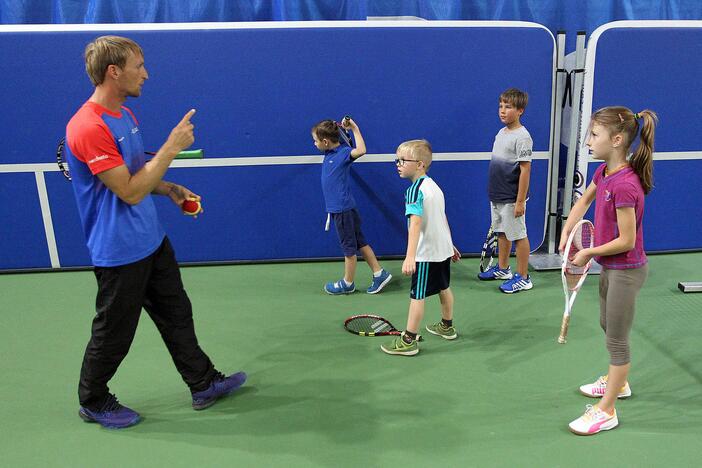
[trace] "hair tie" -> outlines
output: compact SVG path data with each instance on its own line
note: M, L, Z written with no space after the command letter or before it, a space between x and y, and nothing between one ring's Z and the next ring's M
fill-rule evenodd
M640 114L639 113L635 113L634 116L635 119L637 120L641 118Z

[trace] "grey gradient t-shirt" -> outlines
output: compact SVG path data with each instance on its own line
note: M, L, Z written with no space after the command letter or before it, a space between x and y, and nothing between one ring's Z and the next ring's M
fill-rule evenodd
M490 201L494 203L514 203L517 197L520 171L519 162L530 162L532 158L532 152L533 140L524 126L514 130L509 130L505 127L501 129L495 137L489 169L488 192Z

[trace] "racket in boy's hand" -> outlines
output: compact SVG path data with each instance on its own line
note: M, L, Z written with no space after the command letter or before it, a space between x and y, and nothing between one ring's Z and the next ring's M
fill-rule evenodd
M353 148L353 142L351 138L351 133L347 127L351 119L350 115L345 115L341 122L336 122L339 129L339 133L342 140L349 147Z
M585 249L594 247L594 226L589 220L582 220L578 222L570 233L563 252L563 257L561 273L565 300L565 306L558 343L565 344L568 331L571 312L576 297L587 275L593 259L591 259L583 266L574 265L573 260L577 253Z
M494 257L496 253L497 249L497 234L493 230L491 225L488 231L485 241L482 248L480 260L480 272L485 272L492 266Z
M396 329L387 319L376 315L369 314L353 315L344 321L344 328L351 333L363 336L375 336L400 335L401 331ZM417 334L417 339L421 341L421 336Z

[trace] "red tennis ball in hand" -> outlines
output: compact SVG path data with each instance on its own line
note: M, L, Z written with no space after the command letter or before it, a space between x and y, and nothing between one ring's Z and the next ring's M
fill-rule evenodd
M200 202L194 199L186 199L181 206L183 212L188 215L195 216L202 211L202 207Z

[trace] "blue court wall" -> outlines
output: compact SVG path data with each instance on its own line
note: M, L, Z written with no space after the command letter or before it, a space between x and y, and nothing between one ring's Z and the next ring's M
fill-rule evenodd
M696 116L698 96L702 95L701 67L698 54L702 48L702 22L627 22L611 23L595 32L588 44L588 61L586 68L592 71L590 79L586 78L583 102L583 128L587 127L592 111L610 105L624 105L636 112L646 109L655 110L660 120L656 131L654 163L654 188L645 200L644 237L647 252L702 248L702 205L699 201L702 194L702 133ZM588 184L599 163L591 162L587 166Z
M530 103L523 120L534 140L535 157L527 219L532 245L536 248L543 238L548 179L554 47L553 38L547 29L534 24L458 23L404 26L396 22L373 25L354 23L235 24L210 26L182 25L186 30L167 29L177 26L120 26L116 29L21 31L3 29L0 36L5 93L14 102L2 114L8 124L0 127L4 150L0 155L0 175L4 191L12 192L22 210L0 205L0 217L13 220L0 251L0 269L90 265L70 185L55 168L55 148L69 118L92 93L81 55L85 44L98 35L116 33L135 39L143 47L149 76L140 98L126 101L137 117L146 148L156 150L188 109L195 108L196 148L204 148L206 159L171 168L165 178L184 184L203 197L205 213L196 219L182 216L175 206L156 196L162 222L173 241L180 261L201 262L340 257L336 233L323 231L326 216L320 187L320 158L311 141L310 127L319 120L351 114L363 131L369 153L352 166L352 188L363 219L365 235L378 255L401 255L405 252L406 226L403 211L403 195L408 183L398 178L392 159L397 145L406 139L428 138L437 157L429 173L445 191L448 215L456 245L464 252L478 253L489 222L486 173L493 140L501 125L497 116L497 99L501 91L512 85L529 91ZM43 238L47 223L39 207L42 196L31 172L43 175L52 233ZM32 54L13 53L31 49Z

